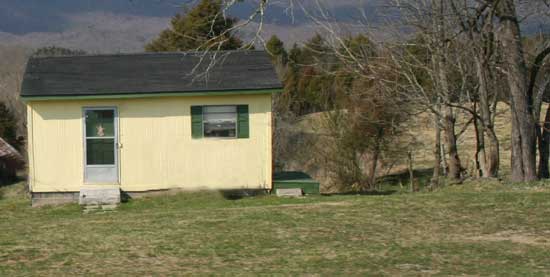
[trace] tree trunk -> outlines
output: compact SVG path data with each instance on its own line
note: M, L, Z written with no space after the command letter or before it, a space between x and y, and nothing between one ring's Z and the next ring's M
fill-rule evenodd
M415 191L414 184L414 175L413 162L412 153L413 152L409 151L407 153L407 159L409 178L409 188L410 192L414 192Z
M510 109L512 110L511 135L511 168L512 174L511 179L516 182L520 182L524 181L525 174L524 173L524 168L521 151L521 136L518 130L519 128L518 126L519 124L517 116L515 116L514 108L511 104Z
M500 164L500 147L498 137L497 138L493 125L491 129L485 130L487 135L485 142L486 143L485 154L486 159L485 160L485 165L483 175L483 177L498 177L499 168Z
M444 143L440 143L440 150L441 166L443 175L446 176L448 175L448 169L446 155L446 150L445 145Z
M494 124L491 109L491 104L489 98L489 88L487 78L486 64L483 62L483 58L479 56L475 57L477 75L479 86L479 101L481 120L481 128L480 137L483 141L483 146L482 159L483 163L481 167L482 173L482 177L497 177L499 168L499 142L494 129ZM488 140L484 140L486 136Z
M441 173L440 174L441 168L441 132L439 116L435 114L435 125L434 123L435 131L435 142L433 151L434 157L434 161L433 174L431 182L431 187L435 187L439 186L439 180Z
M432 56L432 62L436 71L437 88L441 93L445 103L450 103L453 101L448 78L448 71L451 65L448 65L447 52L445 52L446 47L449 43L445 34L446 29L445 26L446 23L445 18L444 5L445 1L441 0L435 2L434 0L432 9L436 17L433 22L435 34L435 52ZM449 160L448 163L448 177L452 179L460 179L461 169L462 169L458 153L455 129L455 118L452 107L444 104L443 111L443 129L445 133L445 143L447 147Z
M376 173L380 156L381 148L381 142L383 134L383 129L379 128L375 143L375 147L371 153L371 165L368 176L368 182L369 188L374 188L376 184Z
M455 124L456 120L453 112L451 107L444 107L444 121L445 143L447 147L448 165L448 177L452 179L456 180L460 179L462 169L461 164L458 153L457 143L455 129Z
M536 121L536 133L539 152L538 177L546 179L550 178L549 162L550 140L550 104L547 108L545 117L544 122L540 123L539 122L541 115L543 99L544 95L550 93L550 80L546 80L542 86L538 90L536 96L534 100L533 109L533 116ZM546 78L550 77L548 74Z
M502 25L501 30L500 39L502 43L503 54L507 67L507 73L510 90L510 100L512 115L512 181L519 182L532 181L537 180L536 167L536 137L535 130L536 126L532 114L531 97L528 93L528 84L527 71L521 39L521 35L514 0L502 0L498 2L498 15Z
M550 154L550 105L549 105L546 112L544 124L543 122L542 127L542 133L539 137L539 142L538 140L539 148L539 177L544 179L550 178L549 162Z
M484 133L483 123L475 117L473 120L476 140L476 151L474 157L474 171L471 176L478 178L483 177L486 160Z
M371 157L372 161L371 160L370 168L368 176L368 183L369 189L375 188L376 182L376 171L378 164L379 156L379 152L380 151L376 150L371 153Z

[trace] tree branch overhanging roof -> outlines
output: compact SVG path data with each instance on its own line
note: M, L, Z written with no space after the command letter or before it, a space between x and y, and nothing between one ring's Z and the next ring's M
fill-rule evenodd
M100 98L127 97L144 95L148 97L172 95L207 95L242 94L260 92L270 92L282 89L282 85L274 69L269 56L265 51L242 51L224 51L216 53L186 52L125 54L30 58L26 70L23 80L21 95L25 100L88 97Z

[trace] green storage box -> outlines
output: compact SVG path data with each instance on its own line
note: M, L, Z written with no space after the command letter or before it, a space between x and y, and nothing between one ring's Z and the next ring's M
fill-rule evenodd
M303 172L276 172L273 177L273 188L272 192L274 192L278 189L296 188L300 188L306 194L320 194L320 183L313 179L307 174Z

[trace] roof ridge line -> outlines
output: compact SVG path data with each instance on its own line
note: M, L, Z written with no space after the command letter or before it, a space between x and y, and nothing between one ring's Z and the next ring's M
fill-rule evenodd
M189 55L203 54L204 51L195 51L178 51L156 52L146 52L124 53L107 53L93 54L73 55L51 56L41 56L31 57L28 59L49 59L64 58L93 57L106 57L129 56L139 56L156 55L160 56L165 55L180 55L184 56ZM206 54L215 52L222 53L267 53L267 50L257 49L246 50L244 49L238 49L236 50L230 50L210 51Z

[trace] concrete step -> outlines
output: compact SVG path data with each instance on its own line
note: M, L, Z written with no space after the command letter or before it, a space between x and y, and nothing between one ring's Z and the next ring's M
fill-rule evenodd
M303 192L301 188L285 188L281 189L276 189L276 195L280 197L299 197L303 196Z
M98 186L94 187L90 186L80 188L79 199L79 205L98 205L102 206L107 205L118 205L121 200L121 194L119 186Z

